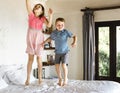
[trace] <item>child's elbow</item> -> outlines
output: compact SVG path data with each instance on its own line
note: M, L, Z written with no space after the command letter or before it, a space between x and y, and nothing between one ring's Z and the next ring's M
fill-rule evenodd
M77 38L76 34L75 36L74 34L73 38Z

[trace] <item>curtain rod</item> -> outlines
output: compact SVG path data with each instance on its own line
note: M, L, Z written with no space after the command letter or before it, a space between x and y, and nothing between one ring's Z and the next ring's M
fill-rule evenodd
M89 10L96 11L105 10L116 9L120 8L120 6L114 6L110 7L106 7L96 8L90 8L86 7L85 9L81 9L82 12Z

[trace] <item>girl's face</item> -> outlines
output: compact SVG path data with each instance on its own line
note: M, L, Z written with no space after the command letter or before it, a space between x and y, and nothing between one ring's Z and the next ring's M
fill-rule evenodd
M57 21L56 24L56 28L58 31L62 31L64 29L65 25L65 23L61 21Z
M43 11L42 10L42 6L38 5L36 5L33 10L36 16L37 16L41 15Z

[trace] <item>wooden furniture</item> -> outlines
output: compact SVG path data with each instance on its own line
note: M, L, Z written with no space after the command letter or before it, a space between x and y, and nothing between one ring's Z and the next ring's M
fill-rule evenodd
M44 46L44 50L54 50L55 48L56 47L45 48Z
M42 68L42 78L45 79L45 66L53 66L55 64L52 62L42 62L43 67ZM36 69L33 69L33 73L34 77L36 77L38 80L38 68L34 68Z
M43 67L46 66L51 66L55 64L52 62L41 62L43 63Z
M44 46L44 50L54 50L56 48L54 47L53 47L52 43L52 39L51 41L45 44ZM50 28L46 28L45 31L42 32L49 37L53 30L53 24Z

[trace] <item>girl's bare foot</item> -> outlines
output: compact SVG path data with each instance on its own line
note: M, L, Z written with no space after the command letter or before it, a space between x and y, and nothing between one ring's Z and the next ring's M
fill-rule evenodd
M62 86L62 79L59 79L59 82L57 84L60 86Z
M41 84L43 80L41 78L40 80L39 78L38 83Z
M26 80L25 85L28 86L30 84L28 80Z
M67 85L68 79L65 79L62 86L63 86Z

